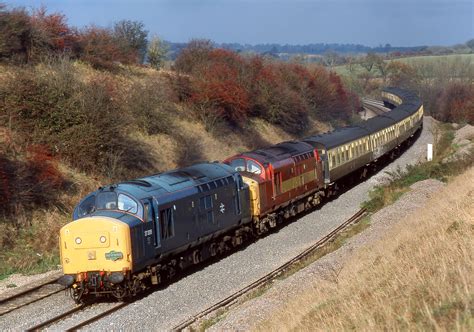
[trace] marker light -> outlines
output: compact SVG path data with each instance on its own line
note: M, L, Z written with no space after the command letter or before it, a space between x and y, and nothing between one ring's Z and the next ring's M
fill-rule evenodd
M80 244L82 243L82 239L80 237L76 237L75 239L75 243L79 245Z
M105 236L101 236L99 240L100 240L101 243L105 243L106 241L106 237Z

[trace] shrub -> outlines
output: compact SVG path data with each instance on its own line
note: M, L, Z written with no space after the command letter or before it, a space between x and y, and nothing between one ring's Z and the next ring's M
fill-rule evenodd
M115 83L104 75L93 76L88 83L78 80L75 68L66 60L52 63L46 70L19 70L0 92L3 102L2 108L6 110L14 128L22 134L26 142L32 142L45 145L56 155L60 156L72 166L82 171L102 174L112 179L139 175L151 169L152 160L145 146L138 144L130 136L134 123L134 118L128 112L123 112L117 95Z
M39 145L33 145L28 147L26 154L26 160L21 160L6 149L0 150L0 216L4 218L16 216L12 219L16 227L21 226L22 222L30 218L20 218L18 214L23 213L30 215L33 210L37 208L45 208L53 206L60 206L60 201L61 191L65 189L68 184L61 173L58 168L57 161L49 151L47 147Z

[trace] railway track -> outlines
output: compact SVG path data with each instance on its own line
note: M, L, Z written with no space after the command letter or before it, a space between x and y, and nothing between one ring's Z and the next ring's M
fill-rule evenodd
M56 316L34 326L27 329L27 331L38 331L46 328L61 321L71 317L75 314L82 311L87 308L91 308L87 304L82 304ZM114 303L111 308L101 311L100 313L81 321L80 323L77 323L73 326L69 327L64 331L75 331L88 325L104 317L109 315L130 304L131 303L125 302L118 303Z
M64 291L64 287L56 283L60 275L59 271L58 273L38 281L34 282L11 293L0 296L0 316L50 296L59 292Z
M189 327L200 319L221 309L225 309L236 303L238 299L252 291L261 287L270 282L283 273L324 245L332 240L342 231L351 225L358 222L366 213L365 209L361 209L345 222L334 229L324 237L290 260L276 269L242 289L236 292L219 302L213 305L175 326L171 331L181 331Z
M363 98L362 100L362 104L364 108L378 115L384 114L386 112L390 111L390 109L386 107L385 107L383 102L378 100L367 98Z

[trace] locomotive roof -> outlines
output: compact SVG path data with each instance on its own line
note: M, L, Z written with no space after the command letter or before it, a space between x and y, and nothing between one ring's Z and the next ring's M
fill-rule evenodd
M296 141L286 141L269 147L243 153L242 155L256 160L262 163L267 162L273 162L289 158L306 153L310 152L313 150L312 146L304 142Z
M328 149L342 145L346 143L363 137L369 135L369 133L366 128L358 126L353 126L349 127L344 127L331 132L310 136L302 140L314 146L316 146L318 143L324 145Z
M156 195L175 192L181 190L192 187L196 187L221 178L229 177L236 173L232 168L225 164L219 163L201 163L194 165L179 169L153 175L137 179L122 182L117 184L117 188L131 194L138 199L152 195Z

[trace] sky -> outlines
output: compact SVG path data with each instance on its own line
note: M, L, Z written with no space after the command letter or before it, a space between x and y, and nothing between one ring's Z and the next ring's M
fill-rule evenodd
M51 12L61 12L67 16L70 25L82 27L92 24L110 28L114 22L125 19L142 21L151 35L156 35L169 41L178 42L186 42L193 38L207 38L219 43L232 42L253 44L262 43L297 44L322 43L351 43L372 46L389 43L394 46L441 45L446 46L465 42L474 37L474 0L264 0L95 0L0 0L12 7L22 6L31 9L44 5Z

